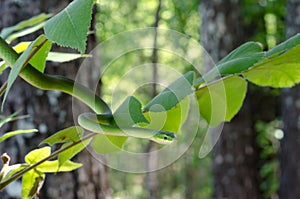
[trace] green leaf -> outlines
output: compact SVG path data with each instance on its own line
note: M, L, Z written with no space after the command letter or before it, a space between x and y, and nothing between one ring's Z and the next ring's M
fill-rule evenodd
M19 119L23 119L28 117L28 115L17 116L20 112L20 110L17 111L12 114L8 116L1 116L0 114L0 128L5 124L9 122L14 121Z
M200 113L204 119L208 122L208 124L212 126L216 126L220 123L224 121L230 121L234 117L241 107L246 94L247 88L247 82L243 79L239 77L235 76L231 76L226 78L219 80L199 89L196 93L197 98L199 106Z
M74 142L80 140L80 139L82 136L84 131L83 128L82 128L78 126L74 126L67 128L60 131L59 131L51 136L47 138L40 143L40 145L43 144L47 144L51 146L58 143Z
M44 27L45 23L44 22L39 24L38 24L29 28L21 30L21 31L14 33L7 38L7 42L10 43L14 40L20 37L22 37L26 35L28 35L39 30Z
M43 22L52 16L52 14L48 14L42 13L42 14L35 16L27 20L21 22L14 26L2 29L0 35L3 39L7 39L9 35L16 31L23 30L28 27L33 26L34 26Z
M178 132L181 126L187 118L188 114L189 107L188 98L183 99L178 105L169 110L165 112L149 112L145 113L146 116L149 121L150 119L150 124L149 124L145 126L144 125L141 127L146 128L158 130L165 130L171 132Z
M95 151L100 154L105 154L114 152L122 150L122 147L125 142L126 142L127 138L128 137L114 136L109 136L102 134L100 134L95 136L93 142L92 141L92 146Z
M46 61L47 56L50 51L52 46L52 42L48 40L47 40L37 52L33 56L30 60L29 62L31 65L42 73L44 73ZM42 35L35 41L38 42L37 45L38 45L39 42L42 42L47 38L43 35Z
M43 163L37 167L37 170L44 173L48 173L63 172L67 172L72 171L76 169L77 169L83 165L81 163L77 163L70 161L65 161L64 164L60 165L58 160L53 160L55 161L47 161Z
M29 129L27 130L17 130L6 133L2 136L0 138L0 143L13 136L21 134L25 134L29 133L38 132L38 130L36 129Z
M243 72L243 76L250 81L256 84L261 86L282 87L290 87L300 82L300 46L297 46L289 50L284 53L277 56L273 56L269 59L264 60L256 65L250 70Z
M252 42L247 42L243 44L234 50L226 56L221 60L218 62L218 66L219 64L223 64L227 62L237 58L246 57L250 55L252 55L259 52L262 52L262 47L259 43L250 41Z
M18 75L24 66L31 60L31 56L36 54L36 53L41 57L41 61L37 61L37 57L32 61L35 63L37 63L42 64L37 69L41 71L45 70L43 68L45 64L40 63L45 62L45 60L46 56L42 56L42 54L49 53L47 51L49 48L49 44L51 47L51 42L47 40L45 36L41 35L33 42L30 45L22 54L17 60L13 66L8 78L8 83L6 91L3 99L2 106L2 110L7 96L12 86Z
M131 126L138 123L149 123L142 113L142 108L141 110L142 105L141 105L140 101L133 96L128 96L124 101L117 109L114 113L113 115L115 121L118 126Z
M300 35L299 33L294 36L283 42L270 50L266 52L267 57L270 57L275 56L296 46L300 44Z
M85 54L66 53L54 52L50 52L47 57L47 61L58 62L60 63L72 61L77 59L82 58L92 57L91 55Z
M25 157L25 162L29 164L33 164L47 157L51 154L51 148L49 147L44 147L42 148L33 150L28 153Z
M49 20L47 22L44 28L45 33L48 38L56 43L60 45L78 49L82 53L84 53L86 48L86 43L88 30L90 26L91 16L92 12L93 0L75 0L69 4L66 8L56 15Z
M42 186L45 178L45 174L42 173L37 171L38 170L30 170L23 175L22 180L22 199L31 199L37 197L40 189L41 189Z
M67 161L74 157L74 156L80 152L89 144L92 139L91 137L90 139L82 141L82 142L66 150L59 154L58 159L59 163L59 167L61 167ZM62 148L63 148L72 143L67 143L62 146Z
M0 76L7 67L7 63L6 65L5 61L0 61Z
M253 66L254 64L261 60L265 57L265 52L262 52L262 47L256 42L247 42L239 47L233 51L220 61L217 64L217 65L202 77L197 80L196 85L204 83L205 81L208 82L219 76L234 74L241 73L241 72L246 70Z
M172 83L158 95L153 99L144 107L144 111L150 111L150 108L152 112L159 112L169 110L175 106L188 95L194 92L193 88L192 87L194 79L194 75L195 75L193 71L190 71ZM155 106L152 105L157 105Z
M29 46L29 45L32 43L28 41L26 42L21 42L14 46L13 49L18 53L24 52Z

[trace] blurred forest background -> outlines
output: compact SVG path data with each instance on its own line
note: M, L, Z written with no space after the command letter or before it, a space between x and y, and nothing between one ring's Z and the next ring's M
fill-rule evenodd
M200 130L192 145L184 155L170 166L159 171L145 174L134 174L117 171L100 164L86 151L79 154L75 160L84 163L84 167L74 172L47 176L40 198L47 199L83 199L102 199L106 198L125 199L133 198L144 199L148 198L153 199L208 199L212 198L245 199L293 199L300 198L300 163L299 159L300 147L300 87L280 90L249 85L249 91L242 109L232 122L226 124L220 138L212 152L201 160L198 155L203 137ZM176 30L200 42L216 62L242 43L251 40L260 42L266 51L300 31L300 0L170 0L146 0L114 1L100 0L99 6L95 7L91 30L95 32L88 37L88 51L92 50L98 43L106 40L116 34L137 28L154 27ZM6 125L0 130L2 134L11 129L36 127L41 131L33 137L19 136L6 142L0 146L0 153L7 152L12 158L13 163L22 161L26 152L36 147L42 139L63 128L73 125L71 98L58 92L37 90L19 79L8 97L4 114L8 115L22 108L23 114L30 114L31 118ZM129 54L113 63L118 70L108 70L100 83L100 92L105 100L110 101L114 86L130 67L145 63L164 63L183 73L193 68L190 64L173 55L151 49L138 52L138 56ZM63 0L0 0L0 29L14 25L19 22L41 13L57 13L71 1ZM61 65L53 64L47 66L47 73L60 74L74 78L81 61ZM0 194L0 199L19 198L20 182L15 182ZM141 88L140 97L146 102L163 88L148 86ZM22 37L22 40L33 40L37 35ZM0 79L1 85L7 76L5 72ZM149 144L147 150L152 150L155 145ZM157 74L153 73L153 78L162 78ZM155 161L154 157L149 157L149 163ZM58 50L67 51L57 46ZM207 62L200 57L200 61Z

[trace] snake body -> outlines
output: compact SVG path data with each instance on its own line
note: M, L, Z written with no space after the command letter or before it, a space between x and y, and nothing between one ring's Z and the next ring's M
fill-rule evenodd
M90 113L84 113L79 116L78 119L79 124L84 128L93 132L116 136L128 136L140 138L146 138L161 144L169 144L173 142L176 138L176 134L169 132L160 130L160 131L136 127L119 127L114 125L110 125L102 122L97 119L103 116L104 120L108 120L110 117L113 118L113 116L109 107L100 97L94 94L91 90L80 84L75 82L74 81L63 76L55 75L50 75L42 73L29 64L21 70L19 76L32 85L40 89L45 90L57 90L68 94L78 99L84 103L99 115L97 115ZM0 36L0 56L8 65L13 66L17 60L19 56Z

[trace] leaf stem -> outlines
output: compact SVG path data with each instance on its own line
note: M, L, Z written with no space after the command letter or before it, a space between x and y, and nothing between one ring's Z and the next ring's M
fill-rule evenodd
M47 157L26 168L18 173L17 173L1 183L0 184L0 191L2 191L7 185L21 177L27 172L35 168L41 164L47 161L52 159L57 156L61 153L84 141L89 139L96 135L96 133L90 133L81 139L69 145L54 152Z
M0 98L6 90L7 88L8 83L6 80L5 83L1 86L0 91Z

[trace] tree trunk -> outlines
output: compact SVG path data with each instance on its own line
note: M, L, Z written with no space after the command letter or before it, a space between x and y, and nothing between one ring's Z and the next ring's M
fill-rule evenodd
M258 178L257 151L255 145L255 135L253 128L251 109L254 109L250 105L250 100L248 96L242 108L239 113L230 123L226 123L219 139L213 150L213 163L214 185L214 198L242 199L253 199L260 198ZM232 50L244 42L248 39L248 35L243 27L243 19L241 15L241 1L232 1L202 0L200 12L202 16L201 37L204 46L215 62L226 55Z
M293 199L300 198L300 191L299 187L300 181L300 163L299 159L300 145L300 135L299 137L300 129L299 123L300 115L300 108L299 104L300 96L300 87L299 85L289 89L282 89L282 115L284 136L281 142L280 161L280 165L281 173L279 194L280 198L285 199ZM286 37L288 38L300 32L300 0L288 0L287 6L286 25Z
M72 109L72 98L59 92L49 91L42 91L34 88L22 80L18 80L14 85L9 95L5 106L6 114L12 113L21 108L23 109L23 114L29 114L32 118L23 123L17 122L5 126L5 129L1 129L1 133L18 128L22 128L26 125L30 125L39 129L41 132L32 137L19 136L15 139L11 139L0 146L1 153L8 152L11 156L13 162L23 162L25 154L30 150L38 147L39 142L46 137L64 128L74 125ZM93 158L88 152L84 151L77 156L77 160L85 165L75 172L52 174L47 175L46 180L41 192L41 198L49 199L54 198L56 199L61 198L67 199L80 198L95 198L100 199L109 198L109 190L107 173L107 169ZM6 0L0 2L2 14L0 21L0 28L2 28L14 25L18 22L29 18L43 12L57 12L64 8L71 1L42 1L28 0L20 1ZM58 74L67 76L74 79L79 62L73 63L54 65L47 64L46 73ZM95 48L96 42L96 37L92 36L88 38L89 49ZM32 35L24 39L33 40L37 35ZM7 197L1 195L1 199L9 198L10 193L6 193ZM3 83L7 77L1 75L1 82ZM13 187L13 192L18 192Z
M157 67L158 59L157 38L157 32L155 32L153 44L152 57L152 81L153 81L152 88L152 96L150 97L154 98L157 94L157 87L156 83L158 82L158 76ZM146 179L145 177L149 198L150 199L157 199L159 198L158 194L159 186L157 170L152 172L147 172L146 175ZM147 166L148 170L152 170L157 167L158 162L156 153L151 153L151 151L155 151L158 150L157 145L152 142L150 142L147 147ZM158 5L155 14L155 20L153 26L154 28L158 28L158 26L160 19L160 14L162 1L158 0Z

